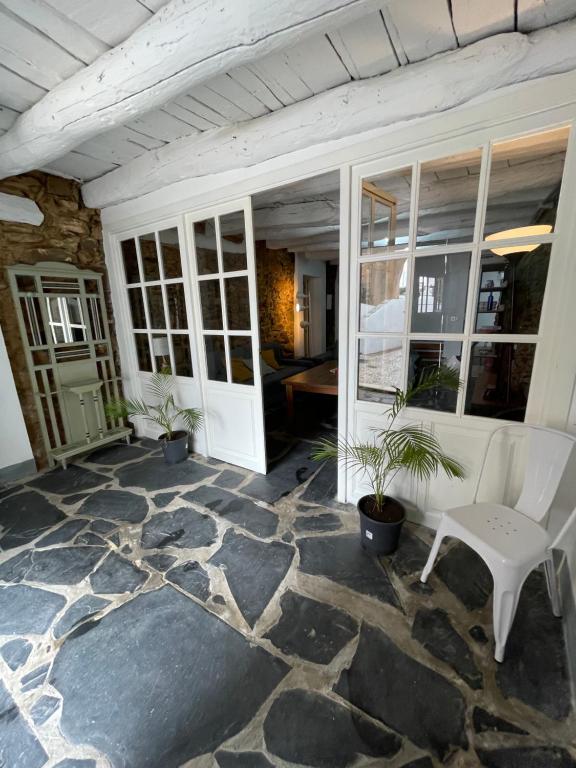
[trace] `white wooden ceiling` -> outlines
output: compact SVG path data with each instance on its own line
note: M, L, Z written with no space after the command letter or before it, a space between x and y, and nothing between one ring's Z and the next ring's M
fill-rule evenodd
M329 34L309 38L297 45L216 78L156 110L86 142L49 165L48 170L82 180L94 179L145 153L181 137L257 117L352 80L383 74L396 68L501 32L530 31L576 16L576 0L405 0L393 0L382 4L381 9ZM21 113L33 105L49 90L127 38L163 5L167 0L0 0L0 134L7 130Z

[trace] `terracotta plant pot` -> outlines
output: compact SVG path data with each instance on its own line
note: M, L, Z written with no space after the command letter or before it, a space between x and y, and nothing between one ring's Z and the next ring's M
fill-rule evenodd
M166 434L162 434L158 439L161 443L165 460L167 464L174 464L182 461L186 459L188 455L188 433L185 431L177 431L172 433L172 439L168 441Z
M361 534L361 542L363 547L379 555L385 555L393 553L397 547L402 526L405 520L405 509L399 501L389 496L384 497L385 502L382 510L377 510L374 495L368 495L363 497L358 501L357 506L360 518Z

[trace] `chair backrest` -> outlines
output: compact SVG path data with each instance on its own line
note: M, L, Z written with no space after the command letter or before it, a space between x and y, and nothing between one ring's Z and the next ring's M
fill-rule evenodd
M574 547L574 537L567 537L571 530L576 524L576 506L570 514L556 536L551 545L551 549L559 549L568 551Z
M489 439L477 484L475 501L493 438L504 431L526 432L528 439L528 446L523 483L519 498L514 506L516 510L538 522L542 521L546 516L554 499L571 453L576 441L576 436L545 427L530 425L505 425L493 431Z

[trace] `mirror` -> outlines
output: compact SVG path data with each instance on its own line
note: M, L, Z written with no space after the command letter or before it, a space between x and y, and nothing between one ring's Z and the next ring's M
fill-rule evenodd
M86 325L79 296L47 296L46 302L49 326L50 326L53 344L62 344L86 341Z

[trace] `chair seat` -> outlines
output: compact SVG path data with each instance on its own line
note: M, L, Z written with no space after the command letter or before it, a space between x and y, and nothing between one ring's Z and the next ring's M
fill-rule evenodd
M528 517L513 509L502 505L491 503L477 503L447 510L444 514L449 521L449 526L462 541L469 544L481 554L486 553L499 560L512 565L516 563L539 563L550 544L550 537L543 527Z

